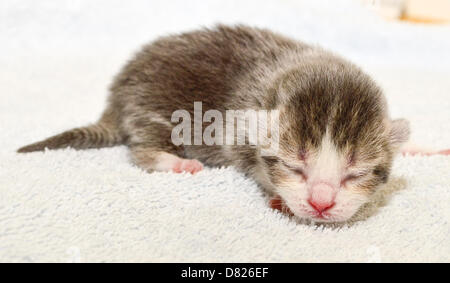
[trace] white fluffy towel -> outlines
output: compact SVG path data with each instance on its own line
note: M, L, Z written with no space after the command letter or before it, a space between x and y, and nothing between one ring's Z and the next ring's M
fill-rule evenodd
M1 0L0 8L0 262L253 262L450 262L450 156L398 157L394 165L390 183L378 193L359 221L343 227L328 227L300 224L269 208L257 185L232 168L207 168L196 175L161 173L148 174L131 164L126 147L79 151L70 149L24 154L15 153L16 148L68 129L95 121L103 110L108 93L107 88L113 76L139 46L161 35L221 23L240 23L269 28L295 38L331 49L363 67L384 88L393 118L405 117L411 121L413 140L417 143L443 149L450 147L450 27L384 21L371 10L360 6L361 1L239 0L192 1L50 0Z

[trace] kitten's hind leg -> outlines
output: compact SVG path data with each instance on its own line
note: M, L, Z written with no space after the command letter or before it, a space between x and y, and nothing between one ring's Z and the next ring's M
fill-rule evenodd
M175 146L171 139L171 135L173 127L171 123L156 112L147 112L147 115L142 114L137 116L130 114L126 124L128 125L130 138L128 146L129 146L134 163L143 169L149 172L158 171L179 173L186 172L194 174L204 169L202 163L194 159L184 159L184 146Z
M149 172L157 171L181 173L186 172L193 174L197 173L203 169L202 163L197 160L193 159L185 159L178 156L173 153L170 153L157 148L139 145L131 147L131 152L133 160L138 166L145 170Z

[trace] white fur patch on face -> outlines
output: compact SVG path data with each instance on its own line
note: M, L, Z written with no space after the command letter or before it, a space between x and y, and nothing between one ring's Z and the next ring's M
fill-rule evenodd
M348 173L349 158L343 153L338 150L327 131L322 140L321 145L314 154L310 154L305 169L307 177L306 182L302 183L291 180L285 180L278 189L279 194L284 200L286 204L295 215L301 218L309 218L318 222L341 222L350 218L367 199L365 194L358 192L357 188L349 189L342 185L342 181Z
M328 215L325 217L328 222L341 222L347 220L355 214L362 204L366 203L368 201L368 197L366 195L357 193L357 192L351 190L341 189L337 195L335 200L336 204L334 208L330 210Z
M307 170L309 171L308 176L308 183L312 188L316 184L320 183L324 183L328 184L332 187L337 188L339 187L343 169L345 168L346 164L346 158L341 155L338 151L327 130L322 140L322 142L315 160L311 160L311 167Z

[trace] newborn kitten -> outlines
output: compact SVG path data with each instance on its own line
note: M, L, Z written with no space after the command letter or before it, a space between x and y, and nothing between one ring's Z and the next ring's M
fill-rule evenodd
M107 108L98 122L90 126L74 129L20 149L19 153L70 147L77 149L105 147L124 144L129 147L133 162L147 171L199 172L204 166L234 166L258 182L267 192L275 197L274 206L283 206L299 217L325 222L345 221L350 218L369 198L380 185L387 182L394 156L409 137L408 121L390 119L383 93L371 78L354 65L331 53L269 31L243 26L232 27L218 26L213 29L207 29L161 38L146 46L126 65L113 82ZM182 145L175 145L172 140L172 131L177 124L171 119L175 110L183 109L194 115L194 102L202 102L203 111L214 109L224 114L229 109L279 110L279 133L268 132L279 140L278 150L271 155L261 154L261 147L257 145ZM189 141L195 136L192 130ZM209 125L208 121L203 121L203 126Z

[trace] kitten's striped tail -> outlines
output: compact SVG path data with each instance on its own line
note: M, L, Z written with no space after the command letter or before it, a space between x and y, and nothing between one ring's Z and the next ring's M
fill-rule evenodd
M57 149L69 147L76 149L98 148L103 147L108 147L124 143L124 139L116 126L110 123L101 120L97 123L89 126L77 128L70 130L38 142L25 146L16 151L20 153L24 153L38 151L42 151L46 149Z

